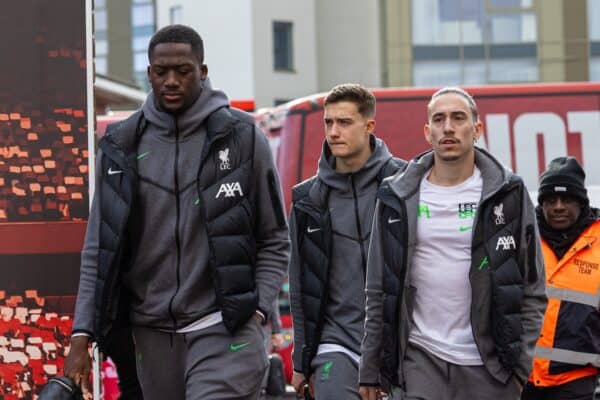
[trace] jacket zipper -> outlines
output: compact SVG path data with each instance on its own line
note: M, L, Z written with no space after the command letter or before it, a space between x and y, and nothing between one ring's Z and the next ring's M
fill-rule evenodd
M174 172L174 185L175 197L176 217L175 230L174 234L176 247L176 288L169 302L169 311L173 324L173 331L177 331L177 321L173 311L173 304L176 296L180 288L180 275L181 253L181 243L179 234L180 214L180 197L179 190L178 169L179 147L179 131L176 117L174 118L175 122L175 140L176 138L175 147Z
M363 275L366 279L366 257L365 250L363 244L363 239L359 213L358 200L354 179L354 175L350 175L350 179L353 193L354 207L356 223L359 243L361 254L362 263Z

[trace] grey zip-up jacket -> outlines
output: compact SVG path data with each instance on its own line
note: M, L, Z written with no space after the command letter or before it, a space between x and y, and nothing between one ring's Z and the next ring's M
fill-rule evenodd
M335 171L335 161L325 141L319 163L317 176L329 189L328 204L333 234L329 276L328 297L326 303L325 318L321 333L321 343L338 344L360 355L360 343L363 335L364 317L364 282L366 271L366 261L377 191L379 183L377 177L382 168L392 157L384 142L371 135L372 154L363 167L355 173L340 173ZM298 250L298 236L305 233L298 233L294 210L290 218L290 234L292 241L292 254L289 267L290 297L294 332L294 343L293 362L295 371L301 371L304 340L304 313L301 300L301 268Z
M535 247L535 265L528 265L523 271L536 271L530 276L524 276L523 298L521 304L521 314L520 357L512 372L523 385L527 380L532 364L533 350L540 331L542 319L546 304L544 267L534 208L528 195L525 190L521 204L522 211L520 240L525 242L526 228L535 232L533 243ZM382 335L384 293L383 289L384 269L384 260L382 244L382 226L387 222L380 220L380 203L378 202L375 212L367 271L365 333L361 348L360 381L362 385L381 385L380 372L383 362L381 358L383 340ZM410 270L413 254L416 244L417 212L419 200L419 186L422 178L433 165L433 153L430 151L411 161L404 172L395 176L389 181L392 192L406 205L408 241L406 269ZM472 313L475 308L486 308L477 303L478 307L471 307L471 318L474 337L481 357L488 372L496 379L506 383L512 375L500 364L491 333L491 326L482 326L481 322L488 318ZM491 197L507 184L512 174L486 151L475 148L475 163L481 172L483 183L481 203ZM399 344L399 363L398 376L403 379L403 356L406 348L411 321L412 299L414 299L414 289L407 280L399 283L404 286L400 309L398 332ZM481 303L490 299L491 279L485 287L485 293L474 292L471 297ZM469 275L471 279L478 273L488 273L488 271L472 271ZM440 253L440 262L445 256ZM404 276L411 276L408 270Z
M208 79L203 82L203 92L190 108L178 116L161 111L156 107L153 94L149 94L142 108L147 126L138 143L137 160L139 184L136 205L128 224L130 266L124 269L123 283L129 294L129 316L132 324L167 330L179 329L218 309L208 258L210 254L208 240L198 207L196 185L201 151L206 135L205 121L211 113L230 104L224 93L213 89ZM259 299L259 309L269 314L280 287L289 257L289 243L287 227L277 222L286 219L274 214L283 209L279 183L267 139L257 127L254 153L256 206L256 246L255 278ZM80 280L73 327L73 331L93 332L95 287L98 252L100 209L96 191L91 210L82 255ZM180 241L180 260L177 264L176 231ZM98 168L96 178L98 184L106 172ZM276 186L276 196L269 192L269 186ZM100 152L97 162L98 167L102 165ZM179 219L175 216L179 207ZM174 195L177 186L178 196Z

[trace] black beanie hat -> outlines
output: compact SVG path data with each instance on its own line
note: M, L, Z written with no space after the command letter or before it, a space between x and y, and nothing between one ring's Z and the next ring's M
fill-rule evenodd
M583 205L587 205L589 202L586 189L584 185L585 173L576 158L572 157L558 157L551 161L546 171L543 172L540 178L540 184L538 194L538 203L542 204L543 199L548 196L556 194L574 197L580 201Z

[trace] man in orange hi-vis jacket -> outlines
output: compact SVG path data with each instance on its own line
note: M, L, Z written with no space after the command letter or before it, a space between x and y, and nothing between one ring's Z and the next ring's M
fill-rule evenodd
M592 400L600 361L600 210L590 207L586 189L584 185L585 173L574 157L560 157L551 161L548 168L541 176L538 200L537 214L545 262L548 303L540 336L536 346L532 372L522 396L522 400Z

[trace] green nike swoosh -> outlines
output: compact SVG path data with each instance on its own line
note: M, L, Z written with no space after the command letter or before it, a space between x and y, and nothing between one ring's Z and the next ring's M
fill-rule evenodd
M146 151L148 152L145 152L141 154L137 155L137 160L140 160L146 157L150 152L151 151Z
M472 229L472 226L461 226L460 228L459 226L459 231L462 232L468 231L468 230Z
M246 343L242 343L237 345L233 344L230 345L230 351L235 352L242 349L246 347L251 343L247 342Z

